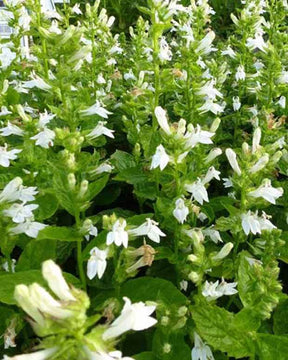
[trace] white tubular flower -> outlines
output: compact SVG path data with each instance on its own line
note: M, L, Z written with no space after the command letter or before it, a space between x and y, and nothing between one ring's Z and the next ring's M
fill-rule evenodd
M23 202L29 202L35 200L35 195L38 194L37 187L30 187L20 186L19 190L18 199Z
M217 96L221 98L223 97L223 94L214 87L216 81L213 79L204 84L196 93L196 94L204 96L205 96L206 99L207 97L212 100L215 100Z
M12 114L12 112L8 110L6 106L1 106L0 117L5 116L11 114ZM3 95L3 92L2 93Z
M169 157L165 150L165 148L160 144L156 149L156 151L152 158L152 162L150 168L151 170L156 168L159 167L162 172L169 162Z
M283 188L279 187L280 188L276 188L272 187L271 182L269 179L265 179L262 185L255 190L248 193L248 197L249 196L256 198L257 198L261 197L267 201L273 204L276 204L276 200L283 195Z
M50 260L47 260L43 262L42 267L42 274L44 278L47 282L49 286L49 287L58 298L64 301L74 301L76 300L74 296L72 294L66 281L63 276L61 269L54 261Z
M56 115L51 113L48 113L46 109L44 112L45 113L40 113L39 115L38 126L39 128L43 128L54 118L55 118Z
M208 202L209 202L208 195L207 191L200 178L193 183L191 184L185 184L185 190L186 190L192 194L192 198L193 198L202 205L203 205L203 201Z
M218 49L211 47L212 43L215 38L215 34L213 31L209 31L205 37L201 40L198 46L195 51L200 54L203 55L209 54L210 52L215 51Z
M49 358L57 351L57 347L55 347L53 348L47 349L34 352L35 353L30 353L19 355L12 356L12 357L5 355L4 356L3 360L45 360Z
M35 144L40 146L43 148L48 149L48 148L53 146L54 145L53 141L55 137L55 133L54 131L49 129L46 127L44 127L43 131L42 131L29 139L36 140L36 142Z
M40 77L34 73L33 72L31 76L32 80L22 82L22 87L28 89L34 88L35 87L45 91L47 91L51 89L51 86L48 84Z
M215 300L220 297L224 295L233 295L237 293L238 291L234 288L237 286L237 282L230 283L224 282L226 281L222 278L220 285L218 279L215 283L206 281L204 285L204 287L202 291L202 295L206 297L208 301Z
M10 165L10 160L14 160L17 159L17 154L21 152L23 150L19 149L13 149L9 151L7 151L7 144L5 144L4 147L1 147L0 145L0 165L4 167L9 167Z
M154 260L156 252L154 248L151 246L146 244L145 240L144 239L144 244L140 247L137 249L128 252L128 256L132 258L140 257L137 261L128 268L126 270L127 274L133 272L142 267L149 266L151 266Z
M281 96L279 100L276 104L278 104L281 108L285 109L286 105L286 98L285 96Z
M160 106L157 106L154 111L155 115L159 125L162 129L167 135L171 135L172 132L171 131L170 127L168 123L167 114L165 110Z
M220 180L220 179L219 175L221 174L219 170L218 172L214 167L215 166L211 166L208 170L203 180L202 179L202 183L204 186L207 182L208 183L214 178L218 180Z
M115 351L107 353L101 352L92 352L90 350L88 354L89 358L87 359L92 360L134 360L133 358L129 357L122 357L122 353L119 351Z
M104 126L108 123L105 121L99 121L97 125L86 137L90 139L94 139L102 135L104 135L111 138L114 138L113 132L115 131L110 129Z
M7 67L11 65L12 61L16 58L16 53L12 52L8 47L2 47L1 51L2 51L0 55L1 67L2 69L6 69Z
M212 257L212 260L216 261L221 260L228 256L231 251L233 248L233 243L229 242L228 241L216 255Z
M7 202L7 203L12 202L13 202L19 199L19 191L21 187L23 182L21 178L20 177L16 177L7 184L4 188L0 194L0 203Z
M8 120L6 127L0 129L1 135L1 136L5 136L4 137L12 135L23 136L24 131L17 126L13 124L11 124Z
M28 236L32 238L37 238L39 231L45 228L47 225L37 222L31 221L27 221L25 222L20 224L15 227L10 229L11 233L14 234L19 234L24 233Z
M113 242L117 246L121 246L123 243L123 245L126 249L128 245L128 233L125 229L125 228L127 224L125 219L118 219L113 225L112 230L107 234L106 243L107 245L111 245Z
M80 10L80 6L77 2L72 8L72 12L78 15L81 15L82 13L81 8Z
M87 263L87 276L91 281L97 274L99 279L101 279L104 273L107 266L107 261L106 261L108 249L102 250L96 247L95 247L90 250L90 255L91 255Z
M262 35L258 33L259 34L256 34L254 38L249 37L246 42L246 46L251 50L259 49L265 53L266 53L267 45L264 40Z
M260 147L261 133L261 128L257 127L254 132L253 134L252 145L252 151L253 155Z
M237 69L237 71L235 75L235 78L237 82L240 80L245 80L246 76L245 70L243 65L239 65Z
M213 227L211 227L202 230L203 235L206 236L210 237L210 238L213 242L217 244L219 242L223 242L223 241L220 234L218 230L213 229Z
M107 162L103 162L105 163L100 164L96 169L91 171L91 173L96 174L100 174L104 172L111 173L114 168L114 166L113 166Z
M212 144L213 142L210 138L215 135L215 134L216 133L203 130L201 128L199 124L197 124L196 129L192 126L189 127L189 132L188 130L184 137L186 140L186 147L190 148L194 148L198 143L205 144Z
M213 356L212 352L209 346L204 343L202 339L200 337L195 331L194 334L194 346L191 353L192 359L193 360L215 360Z
M39 309L39 310L44 316L47 315L57 319L66 319L72 315L72 311L62 308L61 304L57 301L42 287L36 283L29 286L29 292L32 299L35 307Z
M250 173L255 173L261 170L266 166L269 161L269 156L266 152L249 170Z
M183 224L187 217L189 213L189 210L187 206L185 206L185 202L184 202L183 198L180 198L176 200L175 205L176 206L174 210L173 211L173 216L176 218L179 223Z
M130 230L129 229L129 234L136 236L148 236L149 239L157 243L160 243L160 236L165 237L166 235L161 231L157 225L159 224L153 220L149 218L147 218L145 223L144 223L137 228Z
M23 223L27 218L31 218L33 215L33 211L39 207L39 205L37 204L33 204L25 205L23 202L22 204L14 203L11 207L5 210L3 210L3 214L8 217L11 217L13 222L18 223Z
M241 107L241 103L239 97L237 96L235 97L233 97L233 109L234 111L238 111Z
M235 172L240 176L241 174L241 170L237 161L236 154L231 148L227 148L229 149L226 149L225 153L230 164L230 165Z
M112 113L105 109L98 100L97 100L95 104L86 109L80 111L80 114L83 116L88 116L97 114L99 116L106 119L108 118L108 115L112 114Z
M259 217L259 221L261 230L265 230L272 231L270 230L276 229L276 225L275 227L268 219L272 217L271 216L266 214L263 210L262 213L261 217Z
M235 58L236 57L236 53L235 52L231 47L230 45L225 49L227 50L222 50L221 53L221 55L226 55L232 58Z
M158 56L161 61L171 61L172 57L172 51L171 51L169 46L165 38L163 37L161 37L159 44L159 52Z
M258 216L255 214L254 214L249 210L246 214L242 214L241 216L242 222L242 227L245 234L247 235L251 232L253 234L261 233L261 229Z
M115 338L126 332L130 330L140 331L148 328L155 325L158 321L150 316L155 310L157 306L147 306L142 302L132 304L129 298L124 297L125 304L119 317L115 320L112 323L102 336L105 341L112 338Z
M219 148L215 148L211 150L205 159L205 162L206 164L209 163L214 160L214 159L222 154L222 150Z
M214 114L216 115L222 113L224 110L225 106L214 102L210 99L208 97L204 104L200 107L198 109L200 112L200 114L206 113L206 112L210 111Z
M231 179L232 178L223 178L222 181L223 179L223 184L225 188L233 187L233 183Z

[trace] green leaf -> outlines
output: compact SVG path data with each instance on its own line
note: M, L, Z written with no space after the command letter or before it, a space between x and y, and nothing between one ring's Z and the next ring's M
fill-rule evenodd
M34 213L36 218L41 221L45 219L49 218L54 215L58 208L58 201L57 199L54 195L46 193L45 195L37 197L35 203L39 205L39 206L35 211Z
M136 166L136 162L133 156L130 154L126 152L118 150L116 150L116 151L111 157L111 159L113 163L118 171L122 171L126 169L135 167Z
M284 334L288 334L288 299L286 299L279 304L276 309L273 316L273 330L275 334L280 335Z
M103 190L109 179L109 175L105 175L97 180L97 181L90 183L89 184L88 190L86 196L85 194L85 199L86 201L90 201L91 200Z
M46 239L45 241L35 241L33 238L26 246L21 254L19 259L17 263L17 271L22 271L32 269L41 269L42 262L48 259L55 259L56 255L56 240L50 240Z
M222 308L202 303L201 305L193 306L191 309L194 322L195 320L197 331L204 340L215 349L223 352L227 352L229 356L239 358L251 356L254 352L254 346L252 336L253 334L239 328L237 319L235 319L235 315Z
M84 239L83 238L74 228L70 227L66 227L62 226L62 227L53 226L50 226L46 227L38 233L37 241L38 240L49 239L63 241L81 241Z
M148 352L143 352L139 354L135 355L133 355L133 358L136 360L157 360L157 358L152 354L154 353L150 352L146 351Z
M124 284L121 289L121 296L127 296L134 302L151 300L149 301L161 301L168 305L181 306L186 305L187 301L186 297L169 281L159 278L145 277L131 280ZM134 290L137 289L137 291Z
M287 360L288 348L288 337L268 334L257 334L257 341L259 357L260 360Z

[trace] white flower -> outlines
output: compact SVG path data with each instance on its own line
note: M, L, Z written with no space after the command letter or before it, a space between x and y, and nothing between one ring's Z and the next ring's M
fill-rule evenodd
M12 52L8 47L2 47L2 51L0 55L1 67L2 69L6 69L12 62L16 57L16 53Z
M245 234L247 235L251 232L254 235L258 233L261 234L261 230L271 230L275 228L277 228L268 220L268 216L263 212L262 214L262 218L257 215L257 211L254 215L250 210L245 214L241 214L242 223L242 227Z
M201 40L198 46L195 51L200 54L204 55L208 54L213 51L215 51L218 49L211 47L212 43L215 38L215 34L213 31L209 31L205 37Z
M193 360L214 360L214 358L211 350L209 346L204 343L200 337L195 331L194 333L194 346L191 353L192 359Z
M48 84L40 77L34 73L32 73L31 76L32 80L28 81L24 81L22 84L23 87L27 89L30 89L35 87L41 89L45 91L47 91L51 89L51 86Z
M8 110L6 106L1 106L0 116L5 116L11 114L12 114L12 112Z
M206 164L211 162L212 161L217 157L222 154L222 150L219 148L215 148L211 150L205 159L205 162Z
M38 194L37 187L26 187L21 185L19 189L18 198L21 201L25 203L25 202L29 202L35 200L35 196L34 195Z
M111 138L114 138L113 132L115 131L110 129L109 129L104 125L108 123L105 121L99 121L97 125L86 137L90 139L94 139L102 135L104 135Z
M280 77L278 78L278 82L281 84L287 84L288 82L288 71L282 70Z
M283 188L280 187L276 188L272 187L271 182L269 179L265 179L262 185L257 188L256 190L252 191L250 191L247 195L252 197L257 198L261 197L267 201L273 204L276 204L276 199L277 199L283 195Z
M98 236L98 231L97 227L93 226L92 222L89 221L91 220L87 220L90 224L87 230L88 232L88 234L84 235L85 238L88 242L90 237L91 236L95 237Z
M30 353L19 355L12 356L12 357L5 355L4 356L3 360L45 360L51 357L51 355L55 353L57 349L58 348L50 348L48 349L42 350L34 352L35 353Z
M47 225L37 222L31 221L27 221L25 222L20 224L15 227L10 229L11 233L15 234L19 234L24 233L28 236L33 238L37 238L38 234L38 232L46 227Z
M122 357L122 353L119 351L114 351L107 353L101 352L103 351L95 352L91 352L89 349L88 352L88 359L91 360L135 360L130 357Z
M113 243L115 243L115 245L119 246L123 244L123 245L126 249L128 245L128 232L124 230L127 224L125 219L118 219L113 225L112 230L107 235L106 240L106 244L109 245Z
M270 231L276 228L276 226L275 226L270 222L269 218L271 218L271 216L266 214L263 210L262 213L262 214L260 218L259 217L259 221L261 229L262 230L266 230Z
M236 154L232 149L228 148L227 148L225 152L228 160L233 170L240 176L241 174L241 170L237 161Z
M225 244L217 254L212 257L213 262L214 261L218 261L223 259L228 256L231 251L233 248L233 243L229 242Z
M240 80L245 80L246 76L245 70L243 65L239 65L237 68L237 71L235 75L235 78L237 82Z
M215 88L214 86L216 82L214 79L212 79L204 84L196 93L196 94L201 95L206 97L204 98L208 98L212 100L215 100L217 96L221 98L223 97L222 93Z
M215 135L215 133L207 131L202 130L199 124L197 124L196 129L196 131L192 124L189 128L189 132L188 130L184 137L186 140L186 147L193 148L199 143L204 144L212 144L213 142L210 138Z
M184 280L182 280L179 285L180 285L180 290L187 291L188 287L188 281Z
M54 33L60 35L58 34L62 34L62 31L59 29L57 20L52 20L51 26L50 26L48 30L50 31L48 32Z
M130 330L140 331L148 328L156 324L158 321L150 316L155 310L157 306L147 306L142 302L132 304L129 298L124 297L125 304L123 308L119 317L115 320L112 323L102 336L105 341L109 339L117 337L126 332Z
M181 198L180 198L176 200L175 205L176 206L174 210L173 211L173 216L177 219L179 223L183 224L187 217L189 213L189 210L187 206L185 206L185 203L183 199Z
M203 180L202 179L202 183L204 186L207 182L208 183L214 178L218 180L220 180L219 174L220 176L220 171L218 171L213 167L215 166L211 166L208 170Z
M23 204L14 203L9 209L3 210L3 214L6 216L11 217L13 222L18 223L22 223L28 218L32 217L33 215L33 210L37 209L39 205L35 204L24 205L26 204L22 203Z
M1 147L0 145L0 165L4 167L9 167L10 165L10 160L14 160L17 159L17 154L21 152L23 150L19 149L13 149L9 151L7 151L7 144L5 144L4 147Z
M11 272L14 273L15 273L16 261L15 259L11 259ZM2 265L2 269L3 267L4 271L9 272L10 270L8 261L4 262Z
M38 127L40 128L44 128L56 115L51 113L48 113L46 109L45 109L44 113L40 113L39 115L40 115L38 123Z
M107 119L108 117L108 115L113 114L107 110L102 106L101 105L100 101L97 100L95 104L86 109L80 111L80 112L83 116L87 116L96 114L101 117Z
M99 84L106 84L106 82L105 78L104 78L102 73L101 73L99 74L98 74L96 82Z
M147 235L149 239L157 243L160 243L160 236L165 237L166 235L161 231L157 225L159 224L153 220L149 218L147 218L145 223L134 229L130 230L129 229L129 234L136 236L143 236Z
M124 73L123 77L126 81L131 80L132 80L136 81L137 79L132 70L131 68L128 73Z
M42 131L29 139L36 140L35 144L40 146L43 148L48 149L48 148L53 146L53 141L55 137L56 136L54 131L49 129L46 127L44 127L43 131Z
M111 173L114 168L114 166L113 166L107 162L105 162L101 164L96 168L97 169L90 171L94 173L92 174L100 174L104 172Z
M246 42L246 46L252 50L258 49L266 53L267 45L264 40L261 34L257 33L254 38L249 37Z
M206 281L204 285L204 287L202 291L202 295L206 297L208 301L214 300L224 295L233 295L237 293L238 291L234 288L237 286L237 282L233 283L226 283L224 279L222 277L222 281L219 285L219 283L218 279L215 283Z
M159 124L159 125L166 134L169 135L171 134L171 130L169 125L168 123L167 114L165 110L160 106L157 106L154 111L156 118Z
M161 172L166 167L169 161L169 157L164 148L161 144L156 148L156 151L152 158L152 162L150 168L151 170L156 168L159 167L160 167Z
M202 205L203 205L203 201L209 202L208 195L207 191L200 178L193 183L191 184L185 184L184 186L186 190L192 194L192 198L193 198Z
M167 42L164 37L161 37L159 44L159 52L158 56L161 61L170 61L172 58L172 51L171 51L169 46Z
M254 132L253 134L252 145L252 153L254 153L260 148L261 132L261 128L259 127L257 127Z
M6 127L0 129L1 135L1 136L5 136L4 137L12 135L23 136L24 131L17 126L13 124L11 124L8 120Z
M203 235L206 236L210 237L210 238L213 242L217 244L219 242L223 242L223 241L220 235L219 231L216 230L211 227L202 230Z
M206 102L200 107L198 109L200 112L200 114L206 113L206 112L210 111L214 114L216 115L223 112L225 107L224 105L221 105L217 103L214 103L212 99L207 98Z
M221 51L221 55L227 55L231 57L231 58L235 58L236 57L236 53L234 51L231 47L230 44L226 49L226 50Z
M49 287L53 292L56 296L57 295L60 300L67 301L74 301L76 300L74 296L73 296L65 279L64 278L61 270L60 267L51 260L47 260L43 262L42 267L42 274L44 278L48 283Z
M19 190L22 185L22 180L20 177L16 177L7 184L4 188L0 194L0 203L7 202L13 202L19 199Z
M72 12L78 15L81 15L82 13L81 8L80 10L80 6L77 2L72 8Z
M249 172L253 174L261 170L266 166L269 161L269 155L266 153L249 169Z
M281 96L277 103L275 104L279 104L280 107L284 109L285 109L286 105L286 98L285 96Z
M234 111L238 111L241 107L241 103L238 96L234 97L233 98L233 109Z
M102 250L96 247L95 247L90 250L90 257L87 264L87 275L90 280L94 278L97 274L99 279L101 279L105 271L107 265L107 261L106 261L108 249Z
M225 188L233 187L233 184L231 178L223 178L222 181L223 179L223 184Z

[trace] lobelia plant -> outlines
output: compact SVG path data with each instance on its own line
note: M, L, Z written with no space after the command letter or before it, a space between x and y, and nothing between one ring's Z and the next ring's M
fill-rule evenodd
M61 9L49 10L39 1L6 1L3 13L13 30L10 37L1 39L0 106L0 203L1 219L0 328L3 359L171 360L176 358L197 360L248 359L286 359L288 347L286 319L288 315L285 271L288 260L287 243L287 191L288 161L285 123L288 107L287 21L288 1L245 0L235 4L231 20L223 18L223 24L232 24L220 30L219 16L208 1L149 0L137 3L137 10L144 15L130 22L119 2L111 2L118 17L116 27L114 16L109 16L101 1L64 4ZM128 33L116 33L126 21L132 23ZM130 331L147 330L137 334ZM220 5L214 1L216 11Z

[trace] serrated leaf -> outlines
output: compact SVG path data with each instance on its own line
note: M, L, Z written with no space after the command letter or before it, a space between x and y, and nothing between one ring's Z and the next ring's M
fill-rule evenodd
M46 194L42 196L38 196L35 202L35 203L39 205L39 206L35 211L34 213L36 218L41 221L51 217L57 211L58 207L59 204L57 199L54 195L50 194Z
M122 171L126 169L135 167L137 165L135 160L133 156L130 154L126 152L118 150L116 150L116 151L111 157L111 159L115 165L116 169L121 172Z
M288 337L269 334L257 334L257 340L259 359L262 360L287 360L288 348Z

